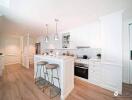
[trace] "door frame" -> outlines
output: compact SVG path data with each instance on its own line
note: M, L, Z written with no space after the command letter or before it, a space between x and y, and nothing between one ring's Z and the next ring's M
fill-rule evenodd
M130 45L130 38L131 40L130 35L130 25L132 25L132 18L130 21L129 19L128 25L127 23L128 27L129 38L129 68L128 66L129 70L128 68L129 72L129 84L132 84L132 66L131 65L132 61L130 60L131 56L130 55L131 55L130 50L131 50Z

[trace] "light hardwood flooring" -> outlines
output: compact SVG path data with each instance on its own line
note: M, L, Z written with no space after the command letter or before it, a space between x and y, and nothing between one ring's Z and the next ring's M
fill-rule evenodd
M33 66L28 69L24 68L18 64L14 65L6 66L5 68L3 77L0 78L0 100L50 100L48 96L43 93L34 83L33 74ZM71 93L67 98L66 100L132 100L132 97L125 97L127 96L121 97L123 96L118 97L114 97L112 92L109 91L94 85L81 81L77 79L75 79L75 86L74 90ZM130 86L125 84L123 89L125 90L123 93L126 95L125 93L127 93L127 95L131 94L132 92L132 88L128 87ZM59 96L53 99L54 100L59 100ZM128 92L125 92L126 90Z

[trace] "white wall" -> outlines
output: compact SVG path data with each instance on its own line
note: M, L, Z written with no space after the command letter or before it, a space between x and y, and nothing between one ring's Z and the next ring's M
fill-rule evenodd
M10 0L1 0L0 2L0 6L4 6L3 7L9 8L10 2Z

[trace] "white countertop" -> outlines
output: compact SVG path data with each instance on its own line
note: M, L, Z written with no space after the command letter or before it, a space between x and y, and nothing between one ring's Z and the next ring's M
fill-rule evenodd
M33 56L46 58L48 59L52 59L50 58L55 59L63 59L64 60L72 58L73 59L75 57L67 56L58 56L60 55L56 56L44 55L35 55Z
M89 62L101 62L101 59L97 58L85 59L80 59L76 58L75 61L77 63L89 64Z

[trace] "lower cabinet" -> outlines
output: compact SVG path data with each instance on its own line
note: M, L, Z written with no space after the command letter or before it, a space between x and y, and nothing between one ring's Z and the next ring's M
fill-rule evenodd
M94 83L92 84L100 85L102 82L102 73L101 64L98 62L90 62L89 67L89 82Z
M118 91L121 95L122 91L122 67L118 65L113 64L109 64L100 62L90 62L89 65L89 82L91 83L99 86L112 91Z
M102 84L103 87L112 91L119 91L117 92L121 94L122 92L122 67L118 65L114 64L107 64L103 63L102 66L103 67L102 70L103 74L102 72L103 86Z

